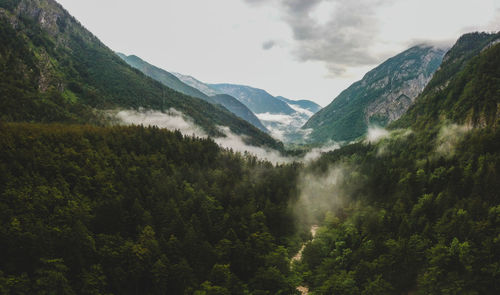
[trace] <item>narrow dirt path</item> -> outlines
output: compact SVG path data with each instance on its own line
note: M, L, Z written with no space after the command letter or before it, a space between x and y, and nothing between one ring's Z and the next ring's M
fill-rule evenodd
M301 248L293 258L292 257L291 263L295 262L296 261L300 261L302 258L302 254L307 242L303 244ZM307 286L298 286L297 289L303 295L307 295L309 292L309 290ZM312 236L312 240L311 241L315 238L317 230L319 227L316 225L312 225L310 231Z

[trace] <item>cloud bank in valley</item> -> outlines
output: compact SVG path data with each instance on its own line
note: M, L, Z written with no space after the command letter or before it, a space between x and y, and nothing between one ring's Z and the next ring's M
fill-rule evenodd
M119 120L126 124L142 125L147 126L154 126L171 130L177 130L186 135L194 135L200 137L206 137L207 135L203 129L195 124L191 119L185 116L180 112L175 109L171 108L167 112L163 113L159 111L144 110L140 111L130 110L123 110L118 112L116 116Z
M284 114L273 114L268 112L264 113L257 113L256 115L258 118L270 132L273 137L285 143L304 143L308 138L312 130L310 129L300 129L314 113L299 106L287 103L296 112L290 115Z
M120 111L115 115L122 123L127 124L150 126L154 126L171 130L178 130L185 135L201 137L208 137L205 131L194 123L194 121L179 111L172 108L164 113L159 111L143 110L139 111L131 110L124 110ZM244 142L244 137L233 133L228 127L220 126L220 131L225 134L225 137L212 138L218 145L224 148L231 149L234 151L243 153L247 152L252 154L261 159L269 161L273 163L287 163L292 162L297 159L282 156L278 151L270 149L249 145Z
M134 110L121 110L114 115L122 124L133 125L155 126L171 130L178 130L185 135L201 137L209 137L202 128L195 124L193 120L173 108L164 113L159 111L143 110L138 111ZM223 148L231 149L236 152L245 153L249 153L261 159L266 160L275 164L283 163L300 162L308 163L319 158L322 153L334 150L341 146L333 141L322 147L314 148L302 157L289 157L281 155L279 151L267 148L249 145L245 143L245 137L234 133L227 126L219 126L220 131L226 136L223 137L212 138L217 144Z

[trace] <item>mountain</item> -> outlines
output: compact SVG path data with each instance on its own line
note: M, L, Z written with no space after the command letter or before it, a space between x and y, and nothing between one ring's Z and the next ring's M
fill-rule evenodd
M303 100L294 101L283 97L274 97L264 90L248 86L229 84L208 84L208 86L218 92L226 93L235 97L251 109L270 132L273 137L287 143L305 143L309 135L309 131L300 128L307 122L307 120L321 107L311 101Z
M281 96L279 96L275 97L287 103L292 106L296 106L309 111L313 114L317 112L322 109L322 107L312 101L308 100L292 100Z
M152 65L146 62L140 58L134 55L127 56L121 53L116 54L131 66L139 70L146 75L158 81L164 85L177 91L190 96L199 98L206 101L214 104L218 104L224 107L232 113L250 123L261 130L261 131L268 132L268 131L254 114L243 104L233 97L228 96L220 97L210 97L199 90L186 84L174 75L162 69Z
M245 120L261 130L265 132L270 132L266 128L253 112L243 104L235 98L229 95L225 94L219 94L211 97L210 96L210 100L217 104L219 104L223 106L237 116Z
M264 90L251 87L229 84L206 84L190 76L183 75L178 73L172 73L182 81L208 95L225 94L233 96L252 110L270 133L275 138L286 143L303 143L309 132L300 129L314 113L318 111L321 107L313 102L306 100L291 100L280 96L276 97L272 96Z
M295 112L287 103L274 97L264 90L248 86L229 84L208 84L209 87L220 93L228 94L236 98L257 114L263 113L282 114L290 115Z
M446 50L431 46L422 45L411 48L389 59L369 72L359 81L353 84L339 95L327 106L311 117L303 127L305 129L312 129L310 136L312 141L323 142L330 140L339 141L352 141L365 134L369 125L375 125L384 126L402 116L422 91L440 65Z
M191 76L180 74L181 73L172 72L173 76L174 75L186 84L197 89L205 94L209 96L213 96L222 93L220 93L206 84L202 82Z
M223 108L173 90L146 76L136 69L132 68L88 31L59 4L52 0L11 0L0 2L0 32L2 39L0 46L0 96L3 98L0 103L0 118L5 121L72 122L84 123L101 122L109 109L140 109L168 110L174 108L189 117L209 134L215 136L223 136L218 126L227 126L235 133L244 135L248 143L278 148L282 146L268 135Z
M170 73L162 69L152 65L146 62L137 56L133 55L128 56L121 53L117 53L121 58L131 66L139 70L146 75L160 82L164 85L170 88L187 95L205 100L210 102L209 97L197 89L187 85L181 81L176 77Z
M243 88L248 87L254 93L258 96L262 96L272 101L275 101L271 97L266 91L246 86L241 86L229 84L211 84L213 85L206 84L198 80L191 76L183 75L179 73L171 73L183 82L197 89L207 95L212 96L224 93L229 94L229 92L237 93L233 90L229 90L230 88L243 87ZM290 106L295 106L305 110L309 110L313 114L320 110L321 106L309 100L292 100L281 96L277 96L276 99L286 102ZM242 90L242 100L244 97L244 90ZM264 112L272 112L264 108ZM216 85L227 85L224 87L220 87ZM280 103L281 107L284 106ZM289 112L288 108L286 112ZM236 98L240 99L239 97Z
M500 33L493 34L483 33L471 33L462 36L444 57L442 64L415 103L401 119L391 125L395 128L405 128L409 127L420 128L429 128L446 118L454 122L471 126L489 126L497 124L500 117L500 45Z

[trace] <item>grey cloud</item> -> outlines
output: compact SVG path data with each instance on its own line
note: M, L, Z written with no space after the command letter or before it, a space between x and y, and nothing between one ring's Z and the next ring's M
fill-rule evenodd
M405 43L408 48L416 46L431 46L440 49L447 50L452 47L456 40L454 39L433 40L430 39L412 39Z
M313 8L324 0L311 0L307 1L301 0L283 0L283 5L287 8L289 12L296 14L303 15L301 14L307 13Z
M274 0L243 0L247 3L253 5L262 4L271 3L269 2L274 2Z
M268 40L270 41L267 41L262 44L262 48L265 50L269 50L273 48L276 45L276 41L272 40Z
M378 63L381 57L371 54L370 47L375 43L378 32L378 21L375 14L377 8L395 0L361 0L357 1L345 0L279 0L284 19L292 30L294 39L296 43L292 52L299 61L319 61L324 63L332 76L342 75L348 67L370 65ZM311 15L318 6L326 1L334 4L329 19L326 23L321 23L314 19ZM253 0L255 1L245 0L249 2L264 2Z

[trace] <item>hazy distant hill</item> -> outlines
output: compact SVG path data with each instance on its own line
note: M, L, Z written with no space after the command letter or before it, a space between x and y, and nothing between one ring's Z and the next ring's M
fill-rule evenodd
M287 103L274 97L264 90L248 86L229 84L209 84L207 85L214 89L219 93L224 93L233 96L252 110L256 114L262 113L283 114L291 115L295 112Z
M304 109L308 110L314 114L315 113L322 109L322 107L314 102L309 100L293 100L280 96L275 97L286 102L290 105L297 106L303 109Z
M197 89L205 94L209 96L213 96L222 93L220 93L206 84L202 82L191 76L187 75L179 74L181 73L172 72L173 76L174 75L186 84Z
M209 97L197 89L185 84L172 74L162 69L148 63L143 60L135 55L130 55L128 56L122 53L117 53L121 58L131 66L139 70L148 76L177 91L190 96L199 98L210 102Z
M292 100L280 96L274 97L264 90L248 86L235 85L231 84L206 84L190 76L174 73L180 80L208 95L223 94L227 94L235 97L253 111L259 119L275 138L288 143L296 143L303 142L307 136L307 132L300 129L304 124L314 113L318 111L321 107L312 101L304 100Z

